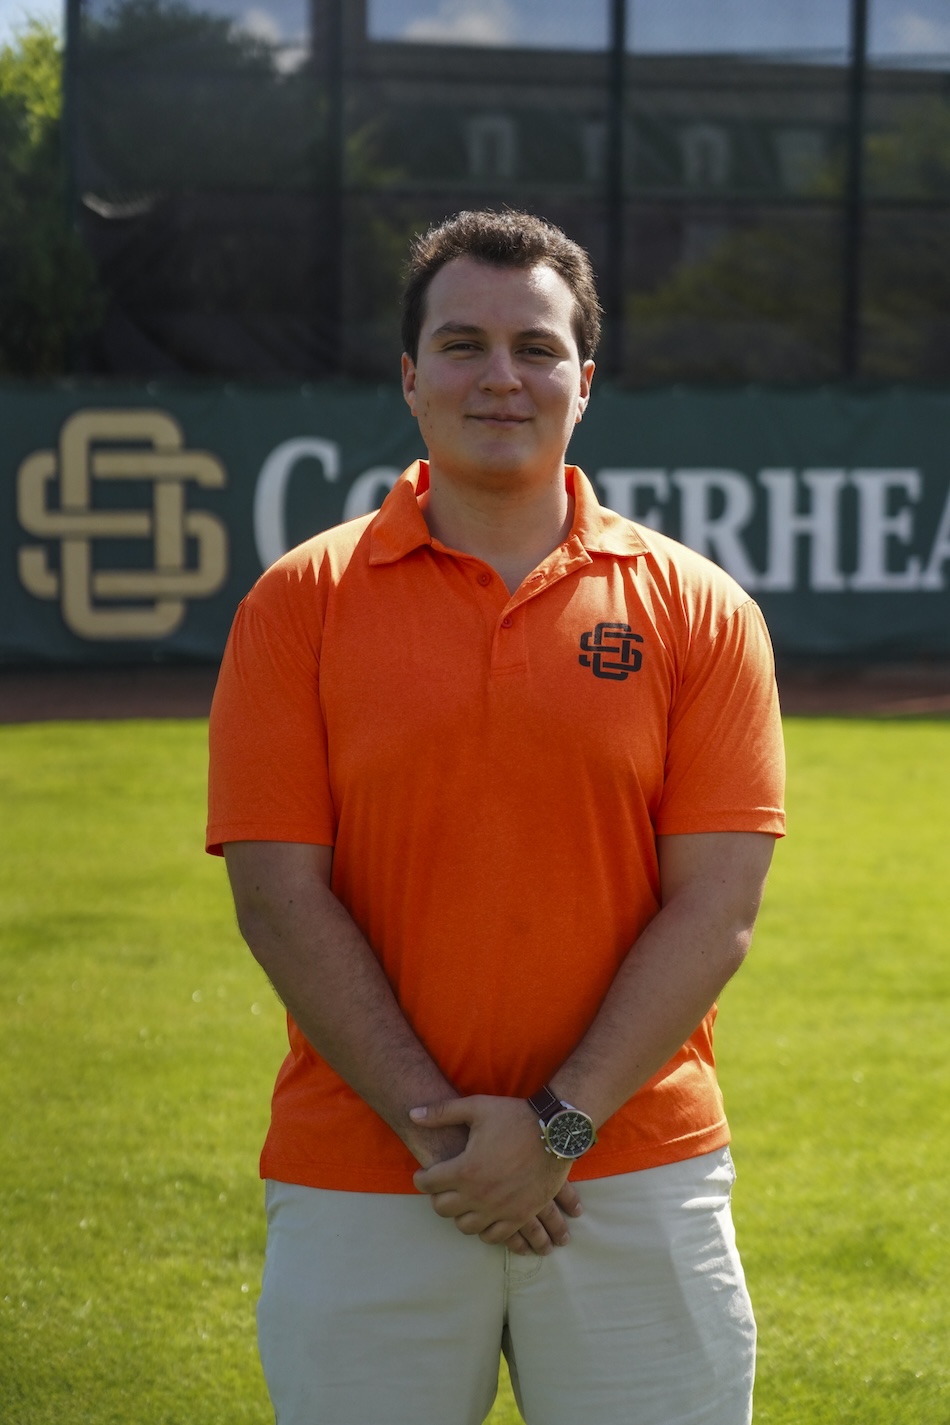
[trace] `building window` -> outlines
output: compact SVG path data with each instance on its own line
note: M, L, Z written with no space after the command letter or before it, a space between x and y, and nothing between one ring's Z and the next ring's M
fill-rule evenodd
M604 180L606 171L607 135L607 125L604 120L596 119L584 121L581 132L582 147L585 181L598 184Z
M813 190L820 175L826 154L825 136L817 129L788 128L780 131L774 136L781 184L786 191L793 193L806 193Z
M509 179L515 177L517 154L517 136L515 124L511 117L504 115L481 114L469 119L466 126L466 134L470 177L482 180Z
M721 127L705 123L685 126L679 133L685 183L692 188L722 186L729 177L731 155L728 136Z

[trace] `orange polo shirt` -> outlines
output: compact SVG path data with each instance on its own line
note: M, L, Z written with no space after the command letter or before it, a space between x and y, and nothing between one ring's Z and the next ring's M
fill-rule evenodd
M687 548L602 508L582 472L566 468L576 505L570 535L511 595L491 566L434 541L416 502L429 477L422 461L403 474L378 513L319 534L269 568L239 608L224 658L211 717L209 851L238 839L334 845L332 885L382 963L408 1021L458 1092L526 1096L552 1076L585 1032L625 956L660 906L656 835L738 830L782 835L783 750L770 644L758 608L729 576ZM330 1069L289 1018L290 1051L278 1075L261 1174L299 1184L346 1190L411 1192L415 1160L390 1128ZM711 1048L714 1010L669 1063L601 1128L598 1144L573 1168L573 1179L610 1175L696 1156L729 1141Z

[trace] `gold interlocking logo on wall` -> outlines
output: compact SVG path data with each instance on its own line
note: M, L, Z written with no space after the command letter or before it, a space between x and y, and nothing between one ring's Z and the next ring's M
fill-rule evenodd
M62 425L58 449L33 452L19 467L17 494L19 522L29 534L59 544L58 568L51 562L49 545L23 545L17 553L21 584L36 598L60 601L63 619L72 632L89 640L158 639L175 632L185 617L188 599L209 597L220 589L227 575L227 531L221 520L206 511L186 509L185 488L189 480L204 488L224 488L227 476L221 463L210 453L185 449L181 426L164 411L95 409L78 411ZM95 481L149 481L152 487L151 509L98 508L93 503ZM103 541L148 539L153 547L151 569L96 568L95 557ZM188 565L188 540L195 541L196 563ZM58 477L59 503L52 503Z

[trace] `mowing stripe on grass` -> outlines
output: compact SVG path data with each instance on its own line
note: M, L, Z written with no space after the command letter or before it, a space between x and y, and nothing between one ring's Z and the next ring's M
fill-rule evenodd
M256 1359L252 1316L264 1249L257 1165L274 1073L284 1050L283 1013L237 934L222 865L202 855L206 727L200 722L144 721L0 727L0 1029L6 1071L0 1080L2 1275L0 1308L0 1419L7 1425L231 1425L272 1419ZM756 1425L942 1425L950 1420L946 1275L950 1125L945 1022L948 994L950 722L788 721L790 838L780 846L751 957L725 994L716 1035L739 1172L735 1215L762 1331ZM513 1425L517 1418L508 1390L491 1415L492 1425Z

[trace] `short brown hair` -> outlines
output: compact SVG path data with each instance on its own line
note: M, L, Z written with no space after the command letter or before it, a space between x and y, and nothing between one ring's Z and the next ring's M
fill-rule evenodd
M586 252L554 225L531 214L509 210L501 211L463 211L415 237L410 249L403 299L402 336L404 351L416 362L427 288L438 271L451 260L463 257L502 267L529 268L542 265L550 267L564 279L574 298L574 334L582 363L593 357L600 337L601 313L591 262Z

